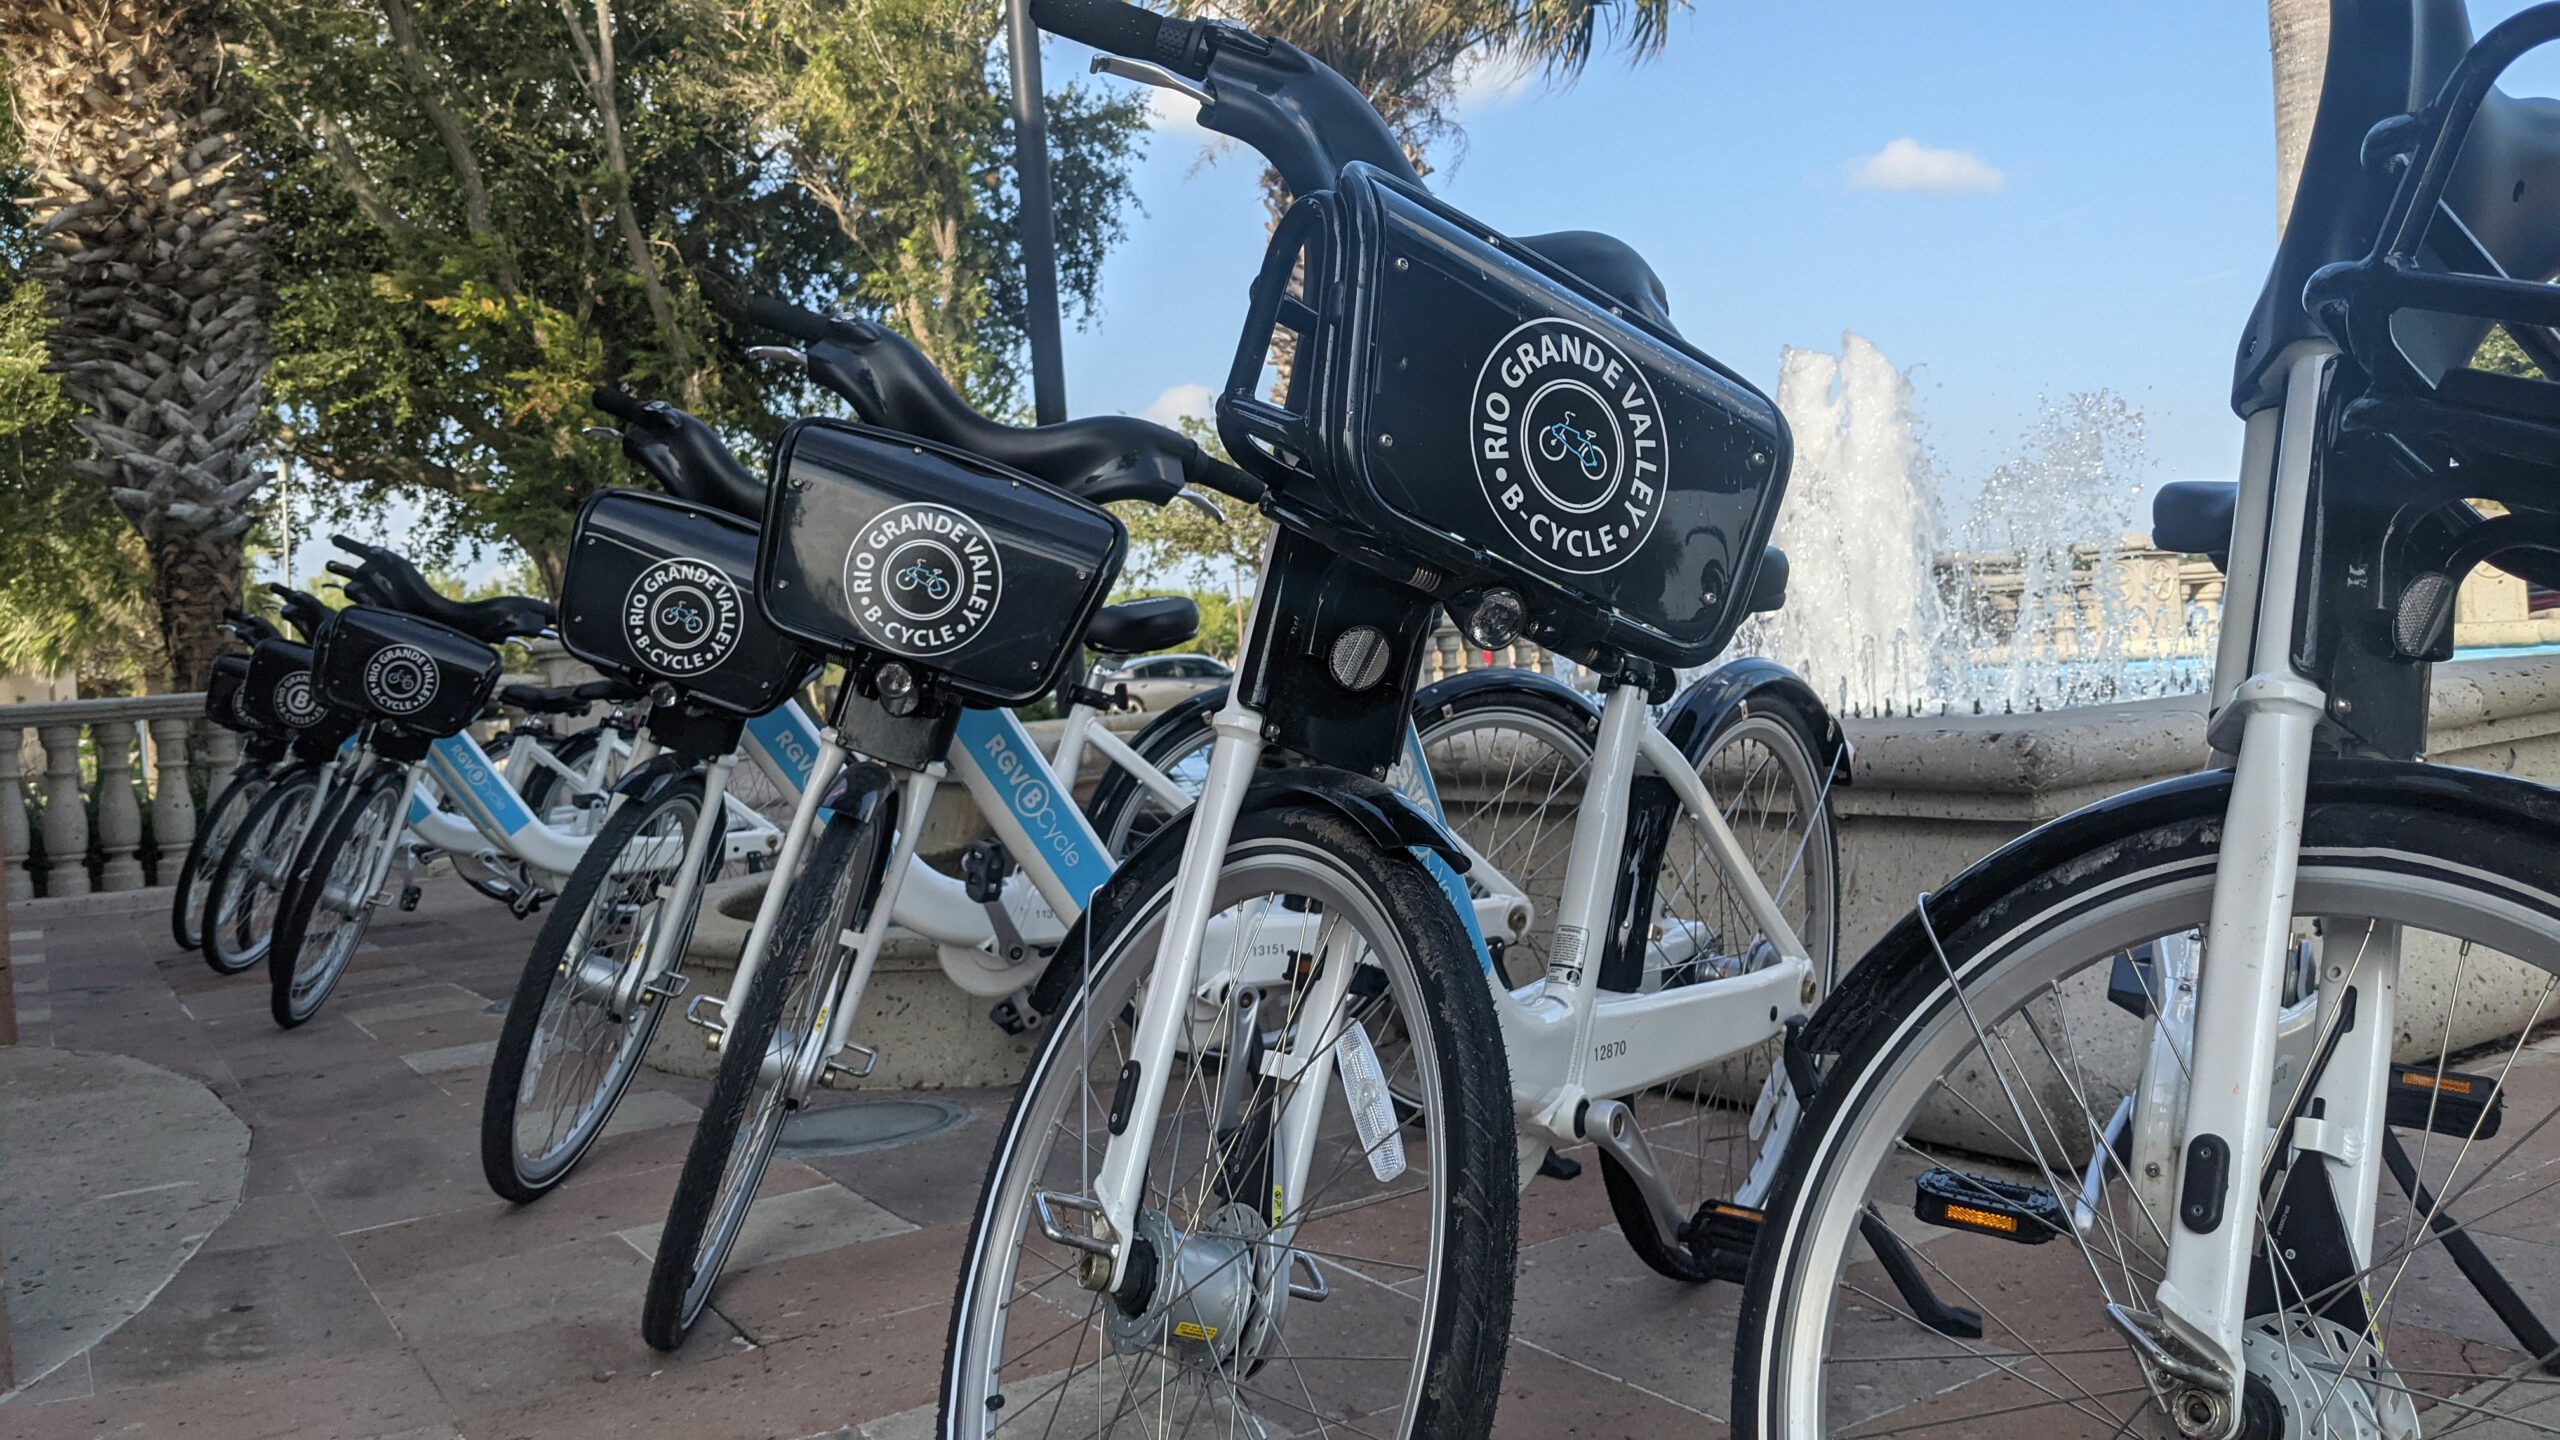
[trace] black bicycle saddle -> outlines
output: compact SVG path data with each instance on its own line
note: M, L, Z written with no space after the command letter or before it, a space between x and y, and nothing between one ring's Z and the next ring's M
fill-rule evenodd
M436 591L411 562L391 551L342 536L332 536L333 543L363 561L357 568L332 560L327 569L348 579L347 593L359 603L374 605L442 623L485 643L539 635L554 623L555 614L549 603L528 597L508 596L469 602L453 600Z
M1667 290L1654 270L1632 246L1611 236L1593 231L1565 231L1516 238L1517 243L1567 270L1626 307L1631 312L1676 335L1668 310Z
M1175 430L1129 415L1096 416L1037 427L1016 427L985 417L960 396L918 347L891 329L854 316L826 316L777 300L751 299L744 308L745 319L806 342L809 376L850 402L863 422L960 448L1016 469L1095 503L1122 500L1168 501L1187 483L1236 495L1239 486L1260 489Z
M703 421L663 401L643 401L614 387L602 387L593 394L596 407L624 422L622 442L626 456L653 475L668 493L752 521L762 520L767 488L765 480L737 458L728 445Z

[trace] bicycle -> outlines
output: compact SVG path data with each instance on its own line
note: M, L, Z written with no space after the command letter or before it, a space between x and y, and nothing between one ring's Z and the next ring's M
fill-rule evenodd
M1202 796L1104 887L1065 946L1077 980L999 1135L957 1290L940 1408L942 1434L1270 1432L1335 1426L1422 1436L1479 1436L1490 1428L1508 1330L1518 1191L1559 1145L1595 1144L1622 1228L1650 1265L1683 1279L1736 1278L1794 1104L1783 1067L1751 1080L1755 1111L1739 1135L1658 1114L1659 1098L1702 1099L1719 1067L1768 1052L1820 993L1835 909L1825 821L1840 741L1803 684L1773 666L1743 666L1686 696L1667 729L1647 712L1672 698L1671 669L1711 660L1747 613L1779 603L1785 569L1765 548L1787 467L1787 434L1773 404L1672 330L1658 279L1630 249L1601 235L1504 237L1425 195L1398 144L1358 93L1299 50L1224 23L1169 20L1112 0L1037 4L1039 25L1100 49L1095 67L1196 100L1201 122L1262 152L1297 199L1274 233L1218 412L1221 436L1278 522L1232 693L1215 715ZM1493 649L1525 634L1598 670L1603 686L1542 975L1515 989L1496 979L1468 857L1428 812L1381 786L1429 618L1445 606L1472 642ZM1746 712L1781 717L1772 733L1803 743L1797 841L1764 878L1701 771L1702 740ZM1610 412L1631 444L1601 466L1599 497L1575 509L1550 493L1589 494L1588 447L1540 447L1541 418L1556 397ZM1732 913L1657 927L1690 871L1710 876ZM1320 916L1317 944L1262 944L1257 927L1274 916ZM1713 1143L1746 1155L1708 1190L1691 1153ZM1277 401L1263 378L1280 331L1294 362ZM1676 824L1698 861L1674 874L1661 849ZM1258 772L1265 753L1290 755L1281 783Z
M330 707L359 721L353 744L310 781L305 800L259 836L258 873L270 875L276 855L292 855L277 882L270 966L271 1010L287 1028L307 1022L327 1000L378 906L394 896L404 909L417 903L415 881L388 887L395 863L414 873L430 850L467 856L491 847L523 867L523 880L509 884L511 910L530 914L577 863L611 806L610 794L547 817L537 813L466 729L487 699L499 661L489 645L512 634L538 633L550 620L549 606L515 597L464 605L441 598L400 556L342 539L338 542L364 560L351 574L350 593L362 603L331 620L313 653L314 685ZM514 700L537 711L584 709L597 700L625 701L637 693L619 682L603 681L557 693L513 688ZM726 844L732 852L773 848L775 828L748 812ZM583 784L583 776L536 748L537 773Z
M2526 1060L2560 986L2560 794L2517 779L2424 764L2431 663L2451 657L2454 594L2483 562L2550 584L2559 435L2547 397L2560 363L2548 277L2560 269L2560 227L2540 188L2560 154L2548 102L2518 102L2495 87L2509 63L2560 36L2560 6L2535 6L2471 43L2459 4L2333 5L2326 79L2293 212L2240 347L2233 396L2246 436L2238 481L2164 488L2154 505L2156 538L2213 555L2230 579L2210 700L2213 769L2113 798L2031 832L1932 892L1870 952L1799 1038L1807 1094L1747 1285L1734 1369L1736 1433L1797 1436L2066 1425L2091 1433L2209 1436L2549 1433L2560 1349L2496 1220L2550 1188L2528 1143L2555 1113ZM1903 1233L1941 1304L1896 1303L1873 1256L1874 1233ZM2492 322L2507 329L2538 370L2522 378L2467 368Z
M243 822L266 793L290 753L291 731L251 716L241 705L249 667L247 656L227 655L215 659L206 682L207 720L241 736L242 762L222 787L211 796L172 886L171 935L181 950L199 950L205 947L205 921L214 887L210 881ZM280 585L269 586L283 603L286 620L307 638L327 615L317 599ZM283 635L273 624L242 612L227 612L223 626L225 633L249 647ZM227 973L219 962L210 961L218 973Z
M819 652L848 654L855 673L838 691L826 731L807 734L799 770L782 779L802 797L727 994L695 998L687 1013L721 1043L722 1063L661 1234L642 1331L660 1349L677 1346L708 1301L787 1119L817 1086L867 1073L875 1055L849 1038L866 980L889 920L936 942L947 977L994 1004L990 1019L1019 1034L1041 1022L1052 952L1093 888L1110 874L1116 853L1104 836L1130 834L1141 812L1188 805L1185 783L1096 721L1114 702L1091 683L1116 658L1184 643L1197 627L1197 609L1178 597L1096 608L1086 607L1031 623L1063 628L1065 652L1090 647L1096 666L1056 690L1068 709L1054 759L1045 758L1005 707L960 704L921 668L835 630L812 641ZM803 339L808 348L781 353L900 431L818 430L821 445L856 447L872 467L884 442L931 459L929 492L972 517L965 477L983 476L988 462L930 443L951 432L956 399L919 351L878 327L763 300L754 317ZM1143 422L1112 417L1043 430L982 437L1061 490L1165 503L1213 463L1188 441ZM913 856L941 781L956 774L996 833L964 854L961 877L946 876ZM713 436L663 404L635 410L609 405L626 419L626 450L643 427L684 437L670 443L705 473L736 468ZM1109 764L1089 822L1069 800L1087 755ZM934 543L975 555L983 538L943 523ZM722 488L721 508L736 515L754 481L742 472ZM770 503L780 510L830 472L822 463ZM1527 923L1520 900L1488 889L1485 908ZM650 464L679 496L710 487ZM896 570L837 554L837 575ZM794 510L766 533L797 535L814 523ZM1075 510L1042 521L1090 527L1097 512ZM1052 687L1006 675L1013 698ZM1038 487L1000 470L1007 496ZM982 572L964 565L941 574L956 585ZM706 537L699 525L684 535L692 556ZM663 942L650 967L669 965L675 951ZM1500 685L1488 676L1473 687L1489 699ZM1081 585L1107 587L1109 574L1086 574ZM982 588L962 599L1001 604Z

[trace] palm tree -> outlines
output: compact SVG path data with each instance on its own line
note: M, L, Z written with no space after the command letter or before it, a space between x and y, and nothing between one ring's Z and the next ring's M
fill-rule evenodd
M2274 88L2277 160L2277 217L2280 234L2289 214L2306 154L2322 88L2327 51L2330 0L2269 0L2268 13Z
M152 569L153 598L171 682L194 686L218 647L220 610L239 595L251 500L263 475L252 454L267 354L258 243L260 188L223 103L229 72L213 13L219 0L7 0L0 4L0 61L7 67L30 185L26 206L42 247L27 268L45 286L51 311L50 349L66 395L85 411L76 422L95 452L73 462L139 531Z
M1367 96L1403 142L1417 169L1427 173L1429 148L1458 134L1454 106L1469 64L1511 65L1568 84L1601 50L1615 48L1642 59L1658 53L1668 38L1668 21L1687 0L1213 0L1189 0L1185 7L1236 21L1251 30L1290 41L1339 73ZM1287 200L1275 175L1265 177L1276 209Z

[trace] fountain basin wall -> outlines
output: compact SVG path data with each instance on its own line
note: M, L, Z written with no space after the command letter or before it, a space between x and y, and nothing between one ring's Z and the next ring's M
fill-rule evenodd
M1843 722L1857 752L1853 783L1834 792L1842 827L1843 959L1857 957L1910 908L1914 898L2027 830L2097 799L2195 770L2207 760L2203 698L2183 697L2015 716L1868 719ZM895 931L875 975L855 1037L883 1054L870 1084L886 1088L1010 1084L1028 1057L1028 1042L1001 1034L986 1018L986 1004L945 981L931 944ZM2436 670L2432 715L2434 760L2560 784L2560 655L2456 661ZM692 944L694 993L724 993L762 882L734 884L702 918ZM2475 957L2465 973L2465 1009L2451 1027L2457 1048L2513 1032L2529 1014L2540 982L2518 972L2497 984L2482 984L2483 963ZM2401 1025L2410 1055L2442 1033L2451 956L2420 940L2404 964ZM924 849L944 862L981 827L967 796L954 785L942 797ZM714 1061L694 1027L670 1023L660 1033L651 1062L681 1073L708 1074ZM1056 725L1032 726L1045 747L1054 744Z

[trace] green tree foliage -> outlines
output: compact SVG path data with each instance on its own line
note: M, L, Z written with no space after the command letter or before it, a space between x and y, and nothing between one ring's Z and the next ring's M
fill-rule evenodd
M611 443L585 438L591 388L608 381L682 404L736 436L768 437L788 415L815 407L799 378L743 359L744 345L782 338L743 331L729 318L746 296L769 292L878 314L914 332L983 404L1009 402L1021 311L1010 240L1009 137L989 47L999 11L981 0L752 0L492 0L425 7L403 0L272 0L254 7L253 71L273 117L277 362L271 379L289 452L356 504L415 489L450 497L456 533L422 540L513 539L553 582L577 502L596 489L635 480ZM1116 237L1137 110L1063 96L1059 167L1084 193L1062 236L1069 293L1088 304L1101 249Z

